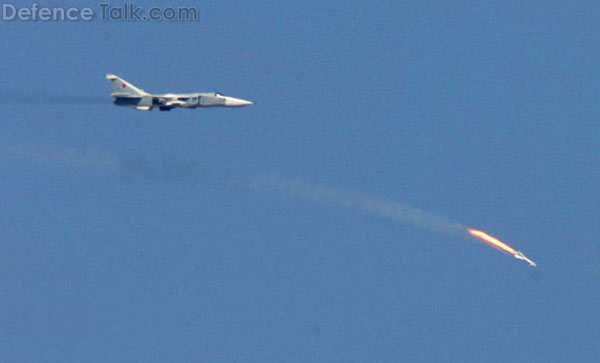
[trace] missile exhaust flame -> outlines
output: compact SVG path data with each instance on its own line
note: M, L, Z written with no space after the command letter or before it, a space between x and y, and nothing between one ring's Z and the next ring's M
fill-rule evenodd
M537 267L536 263L529 259L521 252L516 250L500 240L487 234L485 232L469 228L468 227L468 232L472 235L481 239L489 245L502 251L510 254L514 257L518 259L523 260L529 263L533 267Z

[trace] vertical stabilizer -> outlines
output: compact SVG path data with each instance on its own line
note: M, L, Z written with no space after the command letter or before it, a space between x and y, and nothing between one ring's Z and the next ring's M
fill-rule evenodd
M147 93L128 82L117 76L113 74L107 74L105 78L111 82L112 90L113 94L125 95L132 96L140 96L147 95Z

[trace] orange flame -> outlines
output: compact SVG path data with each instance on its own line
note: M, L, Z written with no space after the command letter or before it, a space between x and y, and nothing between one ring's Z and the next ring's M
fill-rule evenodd
M493 237L485 233L485 232L469 228L468 230L470 234L479 238L480 238L492 246L495 247L512 255L516 255L517 251L505 243L496 238Z

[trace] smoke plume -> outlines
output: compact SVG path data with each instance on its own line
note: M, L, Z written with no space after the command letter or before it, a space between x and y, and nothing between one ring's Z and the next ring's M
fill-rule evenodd
M259 174L251 175L237 172L218 170L208 167L203 167L197 162L164 158L162 159L150 158L140 153L118 153L96 149L80 150L72 148L52 148L36 145L23 145L7 143L0 140L0 160L39 166L57 168L70 168L85 169L93 172L114 173L124 176L186 183L205 186L249 188L269 194L273 193L307 202L352 210L356 212L448 234L464 234L466 230L465 226L429 212L418 209L408 204L367 196L362 194L319 184L314 184L294 179L287 179L274 174Z

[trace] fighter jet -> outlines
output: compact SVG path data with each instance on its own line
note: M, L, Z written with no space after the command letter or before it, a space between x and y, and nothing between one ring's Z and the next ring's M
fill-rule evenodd
M241 99L225 96L217 92L213 93L167 94L150 94L113 74L107 74L106 78L111 82L113 103L118 106L125 106L145 111L149 111L156 107L161 111L169 111L176 107L186 108L207 107L235 107L248 106L254 103Z
M518 251L517 252L514 256L515 258L526 261L527 262L532 266L535 267L537 266L536 263L526 257L522 252Z

